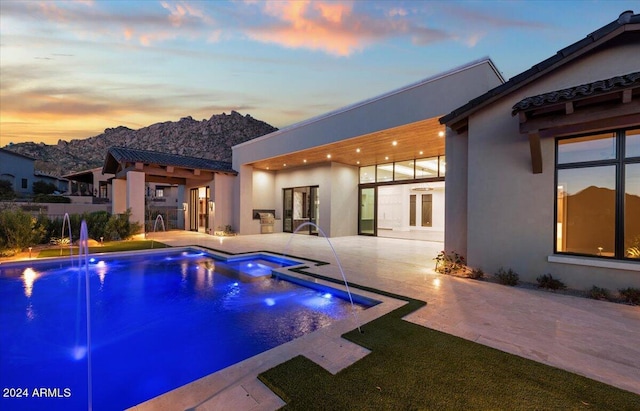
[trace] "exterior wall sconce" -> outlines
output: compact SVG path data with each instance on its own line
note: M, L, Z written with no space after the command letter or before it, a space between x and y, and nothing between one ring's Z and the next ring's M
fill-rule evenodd
M184 211L186 212L188 208L188 203L182 203L183 212Z
M209 201L209 212L213 213L215 209L215 203L213 201Z

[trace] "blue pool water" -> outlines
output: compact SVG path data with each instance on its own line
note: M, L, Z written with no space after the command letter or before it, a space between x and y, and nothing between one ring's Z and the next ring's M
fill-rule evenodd
M114 410L130 407L351 315L353 310L347 300L335 297L328 289L315 289L270 277L270 269L293 262L266 256L227 262L195 250L112 258L103 255L89 263L92 401L95 410ZM88 397L85 285L86 269L67 262L0 267L0 387L3 391L0 400L1 410L87 409ZM357 310L367 309L367 304L356 304Z

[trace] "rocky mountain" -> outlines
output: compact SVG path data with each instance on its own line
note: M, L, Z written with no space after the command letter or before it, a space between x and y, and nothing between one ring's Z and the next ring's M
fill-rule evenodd
M135 130L122 126L106 129L104 133L90 138L67 141L59 140L57 145L51 145L31 143L21 143L9 145L3 148L37 159L35 166L37 170L60 176L70 173L102 166L108 149L113 146L119 146L231 162L232 152L230 147L278 130L267 123L253 118L249 115L244 116L237 112L233 111L229 114L214 115L208 120L197 121L189 116L174 122L168 121Z

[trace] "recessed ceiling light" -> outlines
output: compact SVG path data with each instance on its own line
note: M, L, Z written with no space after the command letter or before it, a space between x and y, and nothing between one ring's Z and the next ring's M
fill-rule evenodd
M360 153L361 151L360 147L359 149L358 147L356 150L357 153Z
M443 137L445 135L444 131L439 131L438 134L439 137Z
M397 146L397 141L394 140L392 143L393 146Z
M283 163L283 166L285 167L288 165L285 163Z
M420 150L419 155L423 155L423 151L421 151Z
M268 170L271 168L267 167L265 168Z
M389 160L389 157L387 156L385 156L385 160Z
M303 163L306 163L308 161L305 159L304 158Z
M331 154L327 154L327 158L330 159L331 158Z
M360 161L358 161L355 163L359 165L360 163Z

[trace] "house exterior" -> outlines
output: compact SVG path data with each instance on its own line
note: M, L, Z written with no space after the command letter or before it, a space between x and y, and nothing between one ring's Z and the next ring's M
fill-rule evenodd
M121 147L111 147L107 153L102 173L112 175L112 213L121 214L131 210L131 220L145 226L145 214L149 200L147 193L151 198L151 184L155 187L153 192L156 200L161 189L164 197L165 192L178 202L174 205L167 205L175 210L177 226L183 226L188 230L210 233L231 224L233 211L229 193L232 193L232 180L237 174L231 167L230 163L199 158L175 155L145 150L137 150Z
M5 180L10 182L14 191L20 195L30 195L33 193L32 188L33 183L36 179L34 173L34 165L35 159L4 149L0 148L0 179Z
M33 195L33 183L36 181L42 181L55 185L57 190L61 192L66 191L68 183L66 179L54 176L35 170L35 159L12 151L0 148L0 180L9 181L12 185L13 190L21 197Z
M319 229L329 237L355 235L380 235L382 231L417 231L442 237L444 229L444 202L446 163L443 126L438 123L439 117L468 100L504 82L490 59L482 59L387 93L308 120L233 147L233 169L240 172L233 185L233 225L242 234L256 234L262 231L260 212L270 212L276 215L273 231L317 234Z
M606 285L610 288L640 287L640 164L640 16L629 11L621 14L619 18L560 51L555 55L442 117L439 122L447 126L446 148L448 168L447 172L445 249L466 255L468 264L492 273L501 267L514 269L524 280L533 281L547 272L575 289Z

